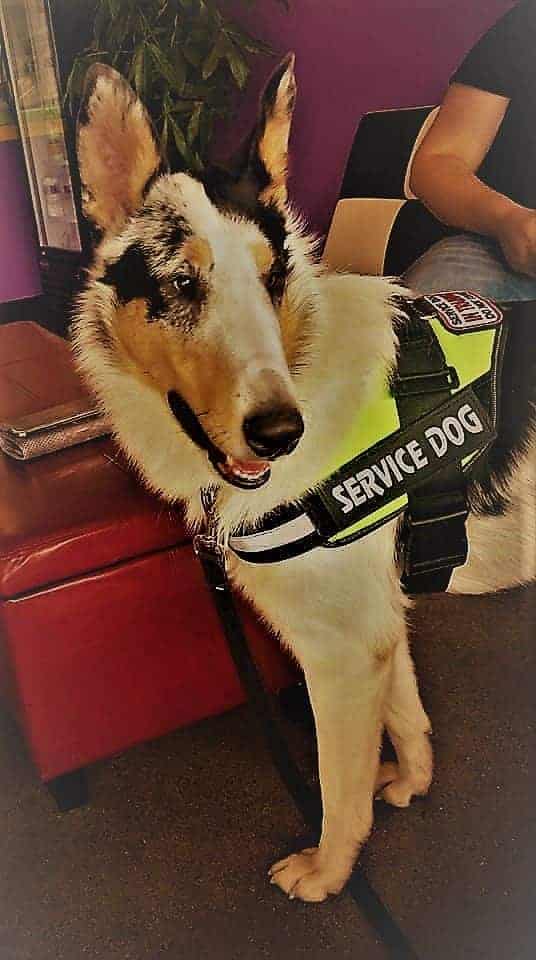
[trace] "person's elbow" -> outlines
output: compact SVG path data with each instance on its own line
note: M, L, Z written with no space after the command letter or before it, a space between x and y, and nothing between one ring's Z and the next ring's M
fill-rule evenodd
M413 195L424 202L426 201L431 182L433 182L434 175L438 173L438 164L441 165L441 157L434 154L427 150L420 147L417 151L413 160L410 176L409 186Z
M452 195L454 182L460 183L465 180L466 176L470 171L465 162L456 152L436 147L429 149L425 143L416 153L411 169L409 183L411 191L415 197L434 209L441 197Z

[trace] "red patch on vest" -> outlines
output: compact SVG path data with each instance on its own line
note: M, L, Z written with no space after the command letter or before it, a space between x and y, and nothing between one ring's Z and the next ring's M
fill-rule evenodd
M425 296L423 299L431 305L446 329L455 334L463 334L480 330L497 327L502 322L503 314L500 308L491 300L471 291L450 291Z

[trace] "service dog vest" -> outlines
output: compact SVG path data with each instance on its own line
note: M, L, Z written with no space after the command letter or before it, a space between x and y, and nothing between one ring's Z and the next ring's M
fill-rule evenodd
M505 329L502 310L490 300L470 292L451 292L403 302L407 318L397 329L401 343L397 367L388 380L379 379L372 397L358 412L352 428L342 440L332 461L327 464L319 484L297 504L285 505L266 516L254 532L246 531L230 538L229 547L247 562L274 562L295 557L315 547L339 547L364 536L404 512L423 524L444 520L440 535L450 568L466 560L466 545L458 543L465 538L465 480L495 438L498 380ZM425 557L417 560L423 567L420 573L431 572L436 561ZM453 542L452 535L457 521L458 532Z

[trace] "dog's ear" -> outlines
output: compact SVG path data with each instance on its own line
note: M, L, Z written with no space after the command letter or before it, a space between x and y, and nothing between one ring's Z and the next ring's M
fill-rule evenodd
M259 198L262 202L268 203L272 202L279 206L283 206L287 199L288 146L293 112L297 89L294 71L295 54L288 54L275 70L268 81L261 98L259 119L253 135L249 160L250 173L258 183L260 189Z
M151 122L143 105L130 86L116 70L104 64L95 64L89 70L86 76L83 98L78 118L77 135L78 160L84 195L83 205L86 216L104 231L118 230L141 204L145 187L161 165L161 159Z

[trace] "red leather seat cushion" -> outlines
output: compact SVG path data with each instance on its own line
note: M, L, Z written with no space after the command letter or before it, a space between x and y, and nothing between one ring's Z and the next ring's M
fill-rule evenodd
M0 696L18 719L41 777L49 779L139 742L237 705L245 699L197 560L193 554L180 514L146 492L122 462L110 441L94 441L23 464L0 454ZM72 363L69 345L33 324L0 326L0 419L18 416L72 399L84 391ZM293 681L296 672L278 646L244 604L240 604L249 642L268 685L275 690Z
M188 541L179 510L173 510L143 490L133 475L127 471L110 440L94 441L26 463L14 461L0 452L0 597L9 598L135 557ZM31 413L87 394L76 372L69 344L33 323L15 323L0 327L0 421Z

